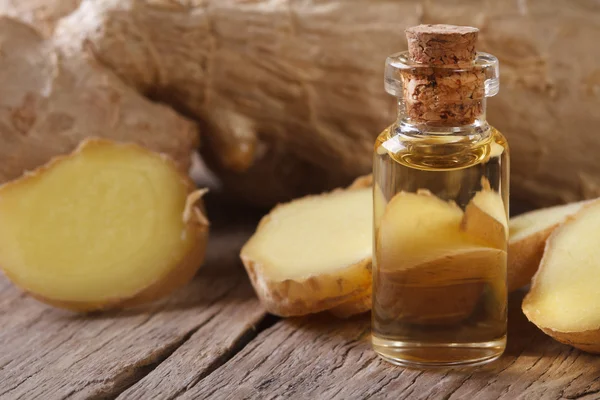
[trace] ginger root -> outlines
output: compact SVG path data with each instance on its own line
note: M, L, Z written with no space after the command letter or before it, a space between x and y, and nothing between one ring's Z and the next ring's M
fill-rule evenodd
M571 345L587 352L600 353L600 312L598 306L600 302L600 273L600 237L597 232L600 225L600 200L587 204L553 232L547 242L539 268L533 279L531 289L523 303L523 311L528 319L549 335L561 342Z
M183 171L190 167L190 156L198 144L198 133L195 124L163 105L153 103L134 91L85 52L68 54L58 49L52 39L44 39L31 27L6 17L0 17L0 85L2 92L0 99L0 183L17 178L25 171L39 167L55 156L71 152L86 137L101 137L118 141L134 142L150 149L170 156Z
M4 15L30 24L40 31L45 36L51 36L59 19L69 14L73 11L78 8L82 0L0 0L0 15Z
M568 218L578 212L587 202L577 202L528 212L510 219L509 224L508 279L508 285L509 293L529 283L538 269L543 254L546 241L553 231Z
M370 178L357 180L350 188L322 195L305 197L277 207L261 220L256 232L242 248L241 257L258 297L269 312L282 316L301 315L329 310L344 317L356 313L366 311L370 308L371 273L372 223L372 194Z
M346 185L357 176L369 172L372 162L371 149L378 131L395 119L395 99L381 91L383 62L387 56L406 47L399 33L423 16L459 21L465 25L479 26L483 15L489 27L481 39L482 49L499 57L501 67L501 93L488 108L489 119L507 134L512 149L512 192L541 206L600 195L600 163L580 155L600 152L600 144L592 127L600 123L597 58L590 55L600 31L595 18L590 18L590 1L572 2L567 16L555 2L528 2L527 14L514 12L514 2L482 2L478 0L453 1L451 11L444 1L354 0L288 1L195 0L82 0L80 7L58 23L54 37L74 52L93 51L94 57L139 91L179 108L205 124L203 154L223 182L224 188L245 200L270 206L293 198ZM566 130L580 132L571 136L567 147L562 139ZM545 132L543 152L539 147L539 131ZM549 28L557 30L550 45L547 37Z
M203 262L208 231L208 223L202 211L201 198L203 191L197 191L191 182L168 158L133 144L122 144L101 140L87 140L71 155L54 159L46 165L0 188L0 266L11 281L34 297L52 305L77 311L88 311L127 307L155 300L168 294L190 280Z

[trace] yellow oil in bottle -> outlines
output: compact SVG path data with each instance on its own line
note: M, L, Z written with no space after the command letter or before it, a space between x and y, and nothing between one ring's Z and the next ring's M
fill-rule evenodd
M372 340L374 350L382 357L396 364L418 367L476 365L498 358L504 350L506 341L507 296L506 285L506 221L508 214L508 149L505 138L494 128L489 127L471 134L446 132L442 134L408 135L391 126L379 136L375 145L374 168L374 244L373 277ZM486 191L491 202L479 204L473 198ZM482 210L467 211L477 206ZM476 228L469 232L469 223Z

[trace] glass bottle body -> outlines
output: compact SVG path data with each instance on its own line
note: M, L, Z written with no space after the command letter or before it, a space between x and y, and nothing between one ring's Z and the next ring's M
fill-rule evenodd
M382 133L376 141L374 156L374 229L372 336L373 349L382 357L396 364L419 367L438 366L478 365L498 358L505 349L507 303L506 274L509 156L505 138L482 119L470 127L428 129L404 124L400 120Z

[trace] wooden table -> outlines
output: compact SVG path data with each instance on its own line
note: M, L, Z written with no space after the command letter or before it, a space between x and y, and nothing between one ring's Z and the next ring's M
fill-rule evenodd
M509 339L507 353L494 364L474 370L413 370L392 366L380 360L370 349L368 315L343 321L324 315L282 320L266 314L256 299L237 255L240 247L255 227L257 215L232 206L214 216L208 255L205 264L194 281L165 301L143 308L108 314L80 316L41 304L11 286L4 278L0 278L0 399L86 399L107 398L130 399L367 399L600 399L600 359L553 341L527 321L520 310L523 293L514 293L510 298Z

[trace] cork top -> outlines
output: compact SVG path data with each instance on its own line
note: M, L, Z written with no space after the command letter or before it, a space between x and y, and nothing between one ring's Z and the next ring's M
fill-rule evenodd
M432 65L456 65L458 66L472 63L476 56L475 46L477 41L479 29L472 27L448 25L439 24L437 25L420 25L406 29L405 33L408 41L408 48L410 57L414 62Z
M404 109L409 119L413 122L439 126L459 126L471 124L484 113L484 106L486 70L484 66L476 62L478 55L475 50L478 33L477 28L447 25L421 25L405 29L408 42L408 59L403 64L401 55L391 59L389 65L392 76L387 79L394 85L395 79L392 71L399 71Z

